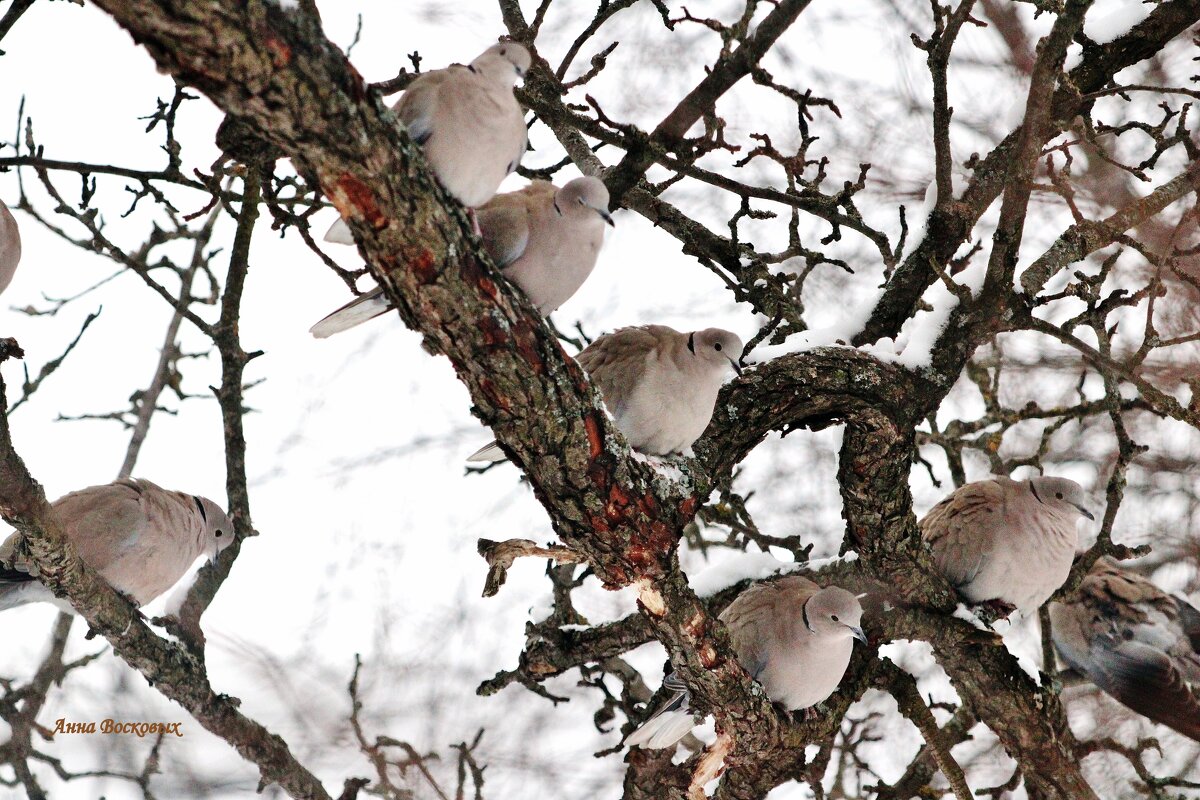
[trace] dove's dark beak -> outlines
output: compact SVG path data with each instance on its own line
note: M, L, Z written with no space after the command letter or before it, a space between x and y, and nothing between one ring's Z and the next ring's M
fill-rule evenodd
M601 209L597 209L597 212L608 225L615 228L615 223L611 215L607 210Z
M847 626L850 630L854 638L861 642L865 645L869 644L867 637L861 627L857 626Z
M732 357L729 360L736 374L740 377L743 373L743 368Z
M1094 514L1087 509L1081 506L1076 506L1080 513L1088 519L1094 521L1095 519Z

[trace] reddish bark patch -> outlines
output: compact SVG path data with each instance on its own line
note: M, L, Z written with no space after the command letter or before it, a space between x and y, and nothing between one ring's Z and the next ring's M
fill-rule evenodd
M656 563L655 553L640 544L632 543L626 552L627 561L643 569Z
M552 665L543 660L528 662L526 666L527 671L535 675L548 675L556 673L558 670Z
M697 496L693 495L682 502L679 507L680 515L685 519L691 519L697 511L699 500Z
M599 415L593 412L586 415L584 421L589 443L589 456L592 461L598 458L603 449L603 439L600 430L600 426Z
M365 222L374 230L380 230L388 225L388 219L380 210L374 194L369 187L353 175L347 173L339 176L336 182L336 192L328 193L332 199L344 198L345 203L364 218ZM339 204L339 210L346 216L346 209Z
M432 253L428 250L422 250L417 256L409 260L409 265L413 273L421 285L430 285L436 281L438 274L436 267L436 261Z
M713 669L722 662L716 650L711 643L706 641L698 648L697 655L702 665L707 669Z
M652 520L637 527L635 532L631 538L631 545L639 547L652 556L646 563L657 563L667 555L675 543L676 537L673 528L660 520ZM638 522L626 516L626 521L631 524Z
M483 378L480 382L480 391L487 399L493 407L506 411L510 411L510 404L508 400L498 389L493 381L488 378Z
M675 538L672 528L664 522L659 520L654 520L649 527L649 535L646 539L649 545L659 553L664 555L668 553L675 542Z
M468 256L460 261L460 276L465 283L476 287L486 296L495 301L498 297L498 287L485 271L480 260L472 256Z
M597 569L597 576L602 580L602 584L605 589L611 591L623 588L631 584L633 580L624 568L619 565L605 565L602 570ZM641 609L645 607L639 598L638 605Z
M625 509L630 505L630 497L619 485L615 484L609 487L608 499L605 508L605 513L608 520L612 522L619 522L625 518Z
M274 67L280 69L288 65L291 61L292 55L290 46L282 40L269 34L265 39L264 45L269 53Z
M536 346L536 334L532 325L522 319L513 326L516 344L518 351L524 360L532 367L535 374L543 374L545 370L545 365Z
M490 348L506 344L510 339L509 331L503 326L491 315L486 315L480 319L478 327L483 335L483 343Z
M360 102L366 98L367 94L367 85L365 80L353 65L347 60L346 65L350 74L353 79L349 88L350 95L356 102Z

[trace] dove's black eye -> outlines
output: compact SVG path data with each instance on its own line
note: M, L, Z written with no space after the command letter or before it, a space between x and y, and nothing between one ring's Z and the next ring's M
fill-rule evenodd
M1056 494L1056 498L1061 500L1064 496L1063 493L1059 492L1057 493Z
M718 342L714 344L714 349L719 352L723 349L722 344Z
M217 538L221 538L224 534L224 532L218 529L215 533L215 537Z
M831 618L832 621L837 622L839 621L838 616L834 615L832 615Z

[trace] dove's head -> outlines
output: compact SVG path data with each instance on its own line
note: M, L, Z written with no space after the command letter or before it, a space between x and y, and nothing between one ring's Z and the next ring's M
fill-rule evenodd
M745 345L737 335L729 331L717 328L711 328L690 333L687 344L688 348L696 357L717 370L725 371L730 365L739 376L742 371L739 361Z
M529 51L523 46L514 42L500 42L487 49L471 63L470 68L485 77L510 86L515 84L518 78L523 78L531 65L531 57Z
M808 599L803 608L805 623L811 632L817 635L840 638L855 638L866 644L867 639L860 626L863 610L857 597L849 591L836 586L829 586L816 592Z
M555 207L560 215L569 218L584 220L594 219L596 214L611 227L615 224L608 210L609 193L604 183L597 178L586 176L571 180L557 191L554 202Z
M224 510L213 501L205 497L193 496L197 514L201 519L203 527L202 542L202 550L209 558L210 562L214 562L221 551L231 544L234 539L234 525Z
M1081 515L1094 521L1094 515L1087 507L1087 497L1082 487L1072 480L1057 477L1039 476L1029 480L1031 491L1039 502L1060 513L1073 517Z

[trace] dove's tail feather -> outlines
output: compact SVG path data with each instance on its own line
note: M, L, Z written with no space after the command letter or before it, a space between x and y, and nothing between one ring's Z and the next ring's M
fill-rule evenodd
M13 585L0 585L0 611L7 610L25 604L26 601L22 600L20 591L21 585L15 584Z
M693 729L695 724L691 711L685 707L677 710L666 710L656 715L639 727L624 741L629 747L638 746L651 749L661 749L673 746Z
M1124 641L1110 647L1107 643L1093 648L1094 662L1085 674L1103 690L1128 708L1195 741L1200 742L1200 697L1189 687L1186 677L1175 661L1160 650L1136 641Z
M630 735L624 742L630 747L637 746L653 749L661 749L673 746L693 729L695 724L692 711L689 706L690 694L685 685L674 672L664 676L663 688L674 692L660 709Z
M0 566L0 612L30 603L54 599L53 595L46 587L31 576L19 571L6 569Z
M506 461L507 457L500 448L497 442L493 441L478 450L472 454L466 459L468 463L493 463Z
M325 317L310 328L310 333L317 338L325 338L349 329L385 313L389 310L390 306L378 288L353 300Z
M324 236L324 242L346 245L354 245L356 244L349 228L342 219L337 219L330 227Z

